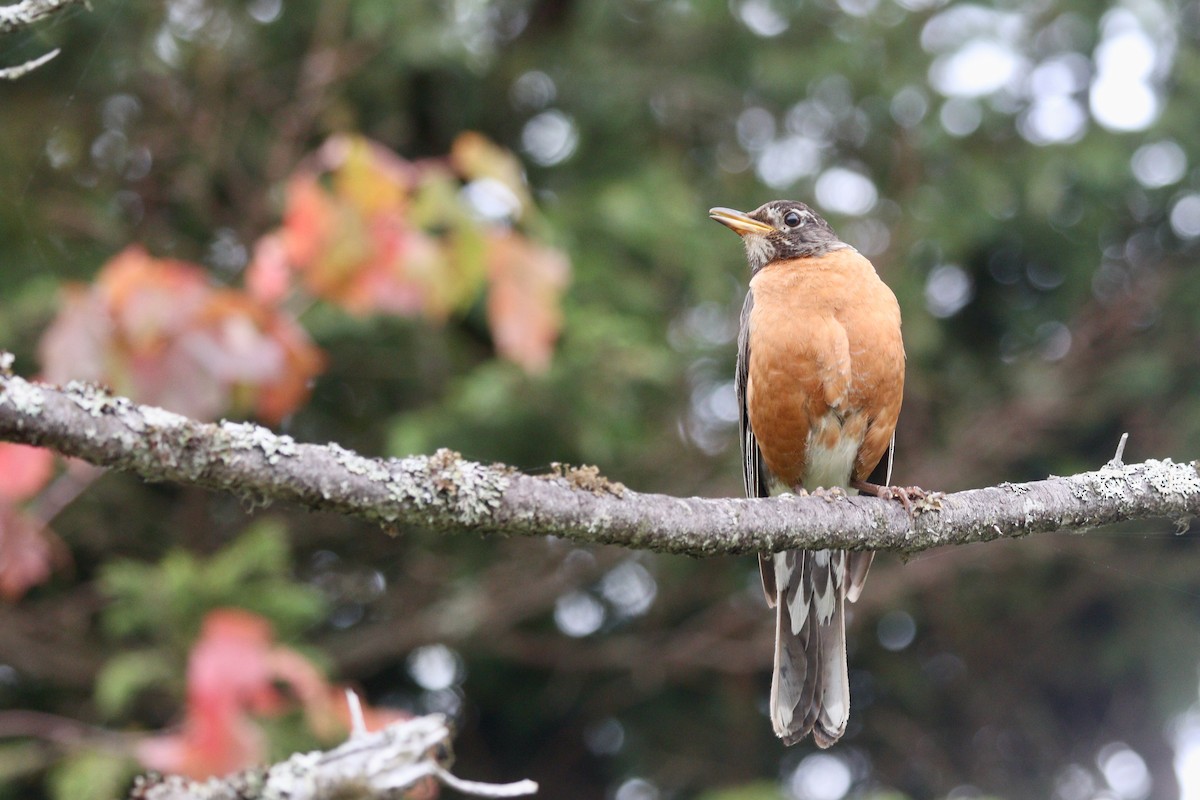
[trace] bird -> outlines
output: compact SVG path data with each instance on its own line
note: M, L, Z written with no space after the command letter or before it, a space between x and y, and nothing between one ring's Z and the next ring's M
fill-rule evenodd
M924 490L868 483L868 478L886 453L890 458L903 395L905 360L899 302L866 257L839 238L825 219L803 202L775 199L748 213L721 207L710 209L709 216L740 235L750 267L749 287L741 313L735 381L747 497L767 497L784 493L833 495L864 493L901 501L911 513L911 500ZM845 734L850 706L845 627L845 604L859 599L874 552L822 549L760 554L759 567L768 605L776 610L776 626L770 713L775 734L790 746L811 734L816 745L827 749Z

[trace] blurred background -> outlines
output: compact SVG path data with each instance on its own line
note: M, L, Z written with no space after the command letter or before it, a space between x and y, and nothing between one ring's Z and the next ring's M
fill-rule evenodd
M1128 431L1127 461L1200 455L1200 98L1200 3L1181 0L940 2L936 0L287 0L95 1L0 42L0 65L14 65L61 46L58 58L0 91L0 347L16 353L18 374L87 378L197 416L259 419L305 442L336 442L373 457L432 452L441 447L543 473L555 462L588 463L638 491L732 497L742 490L732 377L736 321L748 276L738 240L705 213L785 197L811 202L893 287L902 305L909 365L894 481L948 491L1099 468ZM335 740L305 687L354 684L374 709L452 715L460 775L481 780L537 779L546 798L761 800L867 798L1200 798L1200 574L1194 537L1175 521L879 558L850 625L852 728L834 750L780 746L766 716L772 629L752 558L690 560L532 539L486 540L365 524L8 453L6 505L0 526L0 798L111 798L148 765L196 773ZM234 654L263 661L262 681L233 699L226 678L205 686L198 666ZM208 720L224 739L223 757L197 751L192 737Z

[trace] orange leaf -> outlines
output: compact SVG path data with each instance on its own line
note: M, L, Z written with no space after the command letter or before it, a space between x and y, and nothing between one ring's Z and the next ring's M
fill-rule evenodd
M490 236L488 256L489 292L487 306L489 324L497 351L503 356L517 363L530 373L543 371L548 367L562 323L561 296L569 277L569 262L561 252L535 243L511 231L504 231Z
M177 349L182 360L195 365L199 371L230 391L234 402L243 397L253 404L260 418L273 424L298 408L308 396L310 382L324 367L325 357L309 340L306 333L289 317L277 310L264 307L247 295L231 290L212 292L204 308L199 311L194 324L180 339Z
M137 245L125 249L106 264L97 276L94 288L102 307L107 311L115 326L114 334L121 343L137 354L150 353L185 326L192 313L203 303L209 291L207 276L202 267L177 260L153 258Z
M282 232L288 259L298 270L308 266L322 249L335 223L333 207L314 174L303 172L294 176L289 182L286 189L286 202Z
M264 420L272 423L292 412L307 398L309 381L324 367L323 356L290 317L242 292L212 289L202 268L182 262L155 259L133 246L107 263L90 289L69 289L57 318L43 338L40 348L46 379L56 382L78 379L104 382L120 394L197 418L211 418L237 405L256 407Z

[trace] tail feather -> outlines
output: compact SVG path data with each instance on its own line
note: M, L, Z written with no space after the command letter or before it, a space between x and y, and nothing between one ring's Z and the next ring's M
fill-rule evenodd
M858 597L872 554L847 553L843 551L789 551L775 554L771 577L776 611L776 638L770 708L774 732L788 745L798 742L811 732L818 747L828 748L844 734L848 720L850 703L845 638L845 600L850 593Z
M839 740L844 733L848 722L850 701L845 633L844 599L839 597L835 614L828 625L822 627L818 636L821 641L822 701L819 705L819 711L813 730L814 741L820 748L827 748Z
M847 554L846 581L846 599L850 602L857 602L865 583L866 578L874 557L874 551L852 551Z

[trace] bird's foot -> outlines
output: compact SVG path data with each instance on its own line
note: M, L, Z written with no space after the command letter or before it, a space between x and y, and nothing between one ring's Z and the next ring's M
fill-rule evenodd
M945 496L943 492L929 491L917 486L904 487L879 485L863 481L853 481L850 485L861 493L887 500L894 500L899 501L910 516L923 511L934 511L940 509L942 500Z
M847 498L844 488L837 486L827 488L819 487L810 492L810 496L822 498L828 502L832 502L838 499Z

